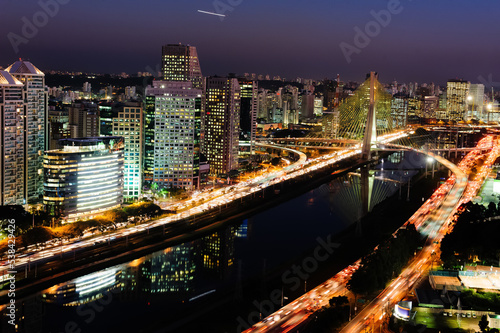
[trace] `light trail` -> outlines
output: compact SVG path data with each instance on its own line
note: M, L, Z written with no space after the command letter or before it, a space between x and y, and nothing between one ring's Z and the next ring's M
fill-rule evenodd
M475 196L480 187L481 179L485 179L487 173L496 159L500 154L500 146L494 145L491 137L486 137L479 142L475 150L471 151L457 166L445 159L437 155L411 148L409 149L431 156L451 170L454 174L442 185L432 195L402 227L403 228L409 223L413 223L420 232L426 220L432 220L429 216L431 208L440 209L440 215L445 215L445 219L433 219L429 224L430 230L427 244L418 255L402 272L399 277L392 281L387 288L383 291L340 332L356 333L362 331L365 327L367 319L372 320L378 312L383 312L378 321L387 313L386 308L401 299L405 294L397 288L406 289L410 276L414 282L421 276L420 267L432 260L430 254L436 250L438 246L434 241L442 239L449 226L454 214L460 205ZM333 277L285 306L281 309L266 318L272 318L283 310L295 310L292 315L297 311L304 311L304 320L321 308L320 303L326 301L335 296L345 295L347 291L346 285L350 277L360 266L361 258L353 264L338 273ZM280 317L279 321L270 323L265 320L258 323L243 333L258 332L281 332L286 326L286 331L296 328L298 324L289 327L285 324L291 319L290 315ZM473 163L480 152L490 147L491 149L483 166L477 173L476 181L469 187L466 174L474 165ZM332 282L336 283L336 290L329 293L321 293L322 289ZM308 304L313 294L317 295L320 299L316 306ZM379 141L386 144L390 141L386 138ZM283 323L286 322L279 330L276 325ZM391 145L406 149L410 147L395 145Z
M212 12L200 10L197 11L200 13L202 13L212 15L223 17L227 16L226 15Z

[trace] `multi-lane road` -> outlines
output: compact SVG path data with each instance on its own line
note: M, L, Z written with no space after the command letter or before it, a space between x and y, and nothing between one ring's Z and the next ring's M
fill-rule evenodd
M429 267L431 267L438 251L439 242L449 229L451 221L458 207L475 196L495 160L500 154L500 148L495 140L490 135L479 142L476 149L472 151L460 162L458 166L437 155L422 151L414 150L428 155L452 171L453 176L438 188L435 192L412 216L402 227L412 222L423 235L427 236L425 246L411 261L397 278L343 328L342 332L357 333L367 328L372 329L381 325L392 306L403 298L407 292ZM346 286L352 273L359 267L360 259L324 283L315 288L248 329L244 333L257 332L284 332L295 331L306 323L312 313L328 303L329 299L335 296L345 295L347 291ZM481 155L481 151L491 149L487 154L484 164L478 170L472 182L468 182L468 173L476 164L476 159ZM409 147L391 145L404 150Z
M62 257L67 253L72 253L93 247L97 244L108 243L117 239L126 239L130 236L145 233L148 229L168 225L174 222L209 212L217 208L221 208L231 202L249 197L266 188L287 180L309 173L336 163L342 160L358 155L361 151L361 143L352 149L334 152L330 154L307 160L305 154L287 148L275 147L292 151L299 155L299 160L278 171L262 175L247 181L215 190L196 193L188 200L161 208L175 210L177 214L131 227L122 228L105 235L95 236L89 233L85 234L83 238L66 241L51 242L46 244L44 249L40 250L33 246L28 247L24 252L17 252L14 270L23 271L28 267ZM401 131L380 137L379 142L388 143L399 139L408 136L409 131ZM8 262L1 262L0 267L0 282L8 276L7 271L13 268L8 266Z

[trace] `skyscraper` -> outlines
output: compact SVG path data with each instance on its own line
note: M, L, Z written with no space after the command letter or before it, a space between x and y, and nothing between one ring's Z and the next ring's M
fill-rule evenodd
M140 103L136 103L130 102L121 107L117 117L113 118L113 129L112 131L114 136L119 136L124 138L124 190L123 195L125 200L138 199L141 193L142 183L142 172L143 140L143 110Z
M390 124L391 127L396 129L400 128L404 128L407 124L408 110L408 97L403 94L397 94L392 97L391 103L391 118L392 124Z
M258 104L258 82L256 81L239 78L238 80L241 90L240 124L240 128L243 135L243 140L250 142L250 153L253 153L255 149L256 131L256 127Z
M5 70L9 73L23 84L24 102L22 110L22 115L24 119L24 136L23 141L24 147L24 176L23 178L25 183L24 192L25 203L33 204L41 202L43 191L43 153L48 147L48 102L47 93L45 85L45 74L29 62L20 60L11 65Z
M100 126L99 111L98 107L95 103L88 101L83 100L79 101L75 101L69 108L69 125L71 133L71 138L95 137L99 136L100 132Z
M449 120L458 121L462 120L466 118L467 112L467 98L469 94L470 82L461 80L449 80L447 83L447 111Z
M167 44L162 47L162 70L163 80L168 81L191 81L193 84L193 88L198 89L202 89L203 79L197 53L196 47L187 45L175 44Z
M470 87L468 99L468 104L470 105L469 109L471 112L470 116L472 117L481 119L482 118L484 99L484 92L485 88L483 84L471 84Z
M236 78L213 77L206 78L206 103L204 148L210 168L210 174L213 176L221 176L226 174L230 171L238 168L239 122L240 124L240 87Z
M153 81L153 85L146 88L145 122L145 149L144 174L146 182L150 184L155 183L162 187L173 187L191 190L199 186L200 141L201 121L201 112L202 90L194 89L191 82L159 81Z
M25 203L25 184L24 180L25 170L25 156L24 131L25 119L23 116L24 101L23 90L23 84L6 71L0 71L0 121L3 127L0 133L0 205L21 205Z

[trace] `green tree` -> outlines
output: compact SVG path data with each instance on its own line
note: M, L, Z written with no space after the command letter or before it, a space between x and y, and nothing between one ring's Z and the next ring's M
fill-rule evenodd
M17 236L26 231L31 227L33 223L33 219L32 215L27 212L26 211L23 206L19 205L8 205L4 206L0 206L0 220L1 228L5 229L7 225L9 220L15 220L15 230L14 234Z
M482 332L486 332L488 329L489 322L486 315L483 315L481 318L481 319L478 324L481 331Z

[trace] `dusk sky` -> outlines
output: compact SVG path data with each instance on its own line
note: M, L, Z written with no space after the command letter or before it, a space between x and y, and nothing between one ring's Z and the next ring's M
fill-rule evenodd
M462 78L475 83L500 82L500 25L498 19L500 12L500 2L496 0L477 1L449 0L401 0L395 14L391 14L385 27L376 22L371 13L388 9L388 1L360 0L350 1L328 0L299 1L295 0L178 0L119 0L60 0L58 13L50 17L44 14L39 1L2 0L0 4L1 22L3 34L0 44L0 66L6 67L20 57L29 60L42 70L68 70L107 73L135 73L159 66L161 59L161 45L169 43L189 44L197 47L203 74L251 73L320 79L333 78L339 73L342 79L361 81L369 70L378 71L381 82L389 82L395 79L400 82L414 81L443 83L452 78ZM342 42L355 47L355 26L364 31L367 24L373 28L372 37L352 54L349 64L340 47ZM23 21L34 22L34 16L40 24L37 32L28 36L23 35ZM218 10L213 4L225 4L233 10L224 12L225 18L200 13L196 10L223 12L224 8ZM12 41L15 35L19 36L17 48L17 53ZM40 0L48 3L58 0Z

